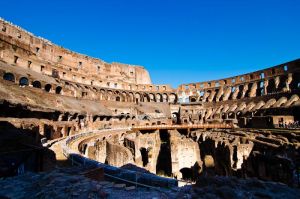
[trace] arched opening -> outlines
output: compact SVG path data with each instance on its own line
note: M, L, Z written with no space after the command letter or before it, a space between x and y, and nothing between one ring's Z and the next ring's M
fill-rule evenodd
M69 136L71 131L71 127L67 127L67 136Z
M274 79L269 79L267 89L268 94L271 94L276 92L275 83Z
M182 179L185 180L192 180L193 178L193 170L190 168L184 168L180 169L180 171L182 175Z
M172 123L174 124L178 124L179 122L179 113L175 112L173 112L172 115Z
M241 98L243 95L244 85L239 85L239 92L237 96L237 99L241 99Z
M116 101L120 101L120 97L118 95L116 98Z
M159 154L157 159L156 170L157 175L170 176L171 176L172 172L172 163L171 156L170 139L170 135L167 130L160 129L159 134L161 140L161 144Z
M196 102L196 98L195 97L191 97L190 100L190 102Z
M56 95L57 94L61 94L62 88L63 87L57 86L55 90Z
M138 93L136 93L135 96L135 102L137 103L141 102L141 95Z
M52 87L50 84L46 84L45 87L45 91L50 92L50 91Z
M156 96L156 102L163 102L163 99L161 94L157 93Z
M36 88L41 88L41 83L38 81L34 81L32 84L33 87Z
M164 102L168 102L168 96L165 92L163 95L162 93L162 101Z
M144 102L150 102L150 98L148 94L144 94Z
M20 77L19 84L21 86L28 86L29 85L28 80L26 77L22 77L21 79Z
M142 147L140 150L142 157L143 167L145 167L148 163L149 161L148 152L146 148Z
M6 73L3 75L3 79L9 81L15 82L15 78L13 74L11 73Z

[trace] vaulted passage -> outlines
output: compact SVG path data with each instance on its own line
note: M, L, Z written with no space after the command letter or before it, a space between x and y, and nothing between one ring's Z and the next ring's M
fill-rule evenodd
M32 84L33 87L36 88L41 88L41 83L38 81L34 81Z
M143 166L145 167L148 163L149 161L148 152L146 148L141 148L140 151L142 156Z
M13 74L11 73L6 73L3 75L3 79L9 81L15 82L15 78Z
M179 171L182 173L182 179L185 180L189 180L187 181L193 180L193 170L190 168L183 168Z
M159 135L160 135L161 143L159 154L156 167L156 171L158 175L172 176L172 164L171 159L170 140L170 136L167 130L160 130Z

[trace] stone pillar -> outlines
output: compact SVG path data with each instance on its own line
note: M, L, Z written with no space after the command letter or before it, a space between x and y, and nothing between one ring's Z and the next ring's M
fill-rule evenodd
M293 80L292 73L290 73L289 72L288 77L286 81L286 91L290 91L290 84L292 81Z
M248 84L245 84L243 87L243 89L241 99L244 98L246 93L248 89Z
M266 79L264 81L264 95L267 95L268 93L267 89L269 81Z
M276 91L278 89L280 82L280 76L276 76L274 80L275 84Z
M44 136L45 134L44 127L45 127L43 123L40 123L39 126L39 131L40 135Z

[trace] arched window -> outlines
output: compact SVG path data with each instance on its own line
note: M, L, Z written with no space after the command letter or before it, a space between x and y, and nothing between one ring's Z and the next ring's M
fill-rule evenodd
M62 88L63 87L57 86L55 92L57 94L61 94Z
M41 83L38 81L34 81L32 84L33 87L36 88L41 88Z
M20 77L19 84L21 86L28 86L29 82L28 84L28 79L26 77L22 77L21 79Z
M13 74L11 73L6 73L3 75L3 79L9 81L15 82L15 78Z
M52 87L50 84L46 84L45 87L45 91L50 92L50 91Z
M116 101L120 101L120 97L118 95L116 98Z

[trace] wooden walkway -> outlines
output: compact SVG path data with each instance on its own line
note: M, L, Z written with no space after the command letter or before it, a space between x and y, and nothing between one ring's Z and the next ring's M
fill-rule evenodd
M184 124L182 125L154 125L148 126L150 125L140 126L134 126L130 128L133 130L150 130L167 129L217 129L215 128L222 129L230 129L234 128L233 125L229 124Z

